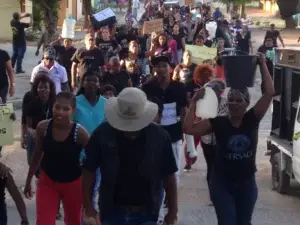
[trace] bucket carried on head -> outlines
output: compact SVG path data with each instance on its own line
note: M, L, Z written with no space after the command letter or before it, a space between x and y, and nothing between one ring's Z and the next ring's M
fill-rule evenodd
M253 87L255 82L256 69L258 60L258 56L256 55L237 54L233 54L231 55L224 55L222 56L222 60L224 68L224 73L227 87L236 88L241 89L239 88ZM237 51L235 52L239 52L241 51Z

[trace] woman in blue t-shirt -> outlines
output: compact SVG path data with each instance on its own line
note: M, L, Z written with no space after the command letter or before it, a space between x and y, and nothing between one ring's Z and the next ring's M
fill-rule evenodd
M105 117L104 109L104 105L107 99L100 95L100 86L101 78L99 73L93 72L86 72L83 76L81 86L78 91L76 98L76 108L75 112L73 116L73 120L80 124L88 131L90 136L94 130L104 121ZM96 173L96 182L94 188L93 204L96 209L97 207L97 196L98 190L100 186L101 178L100 169L98 169ZM84 151L80 160L82 161L84 157Z
M271 77L267 67L265 57L260 53L260 68L265 82L264 85L265 91L262 96L254 106L249 110L247 110L250 102L250 97L247 88L241 89L230 89L228 96L228 106L229 112L228 116L218 116L212 119L205 119L195 123L194 118L196 107L196 102L203 97L205 93L205 89L200 89L194 96L191 101L189 109L185 119L183 131L188 134L202 136L214 132L217 146L217 151L210 180L209 187L212 202L215 208L218 220L218 224L226 225L239 224L251 224L252 216L258 193L255 177L256 167L256 160L255 160L258 136L259 123L268 109L274 94L274 89Z

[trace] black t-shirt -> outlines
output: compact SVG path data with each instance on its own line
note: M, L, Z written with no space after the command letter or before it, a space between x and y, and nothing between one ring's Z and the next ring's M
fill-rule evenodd
M52 118L52 105L48 103L46 104L44 104L38 97L30 102L26 110L26 116L32 119L32 128L35 130L39 122L43 120Z
M249 53L250 47L250 42L251 36L249 32L243 37L241 33L239 31L236 36L237 44L237 49L243 51L241 52L245 52Z
M256 171L256 153L258 138L258 134L260 119L255 116L253 108L248 111L244 115L242 123L239 128L233 127L230 122L228 116L220 116L209 120L212 127L212 131L215 133L217 145L217 155L214 164L215 172L231 180L236 182L246 180L250 178Z
M26 119L27 109L30 103L34 98L34 93L33 95L32 91L27 91L24 96L23 98L22 105L22 117L21 121L22 125L26 125Z
M199 84L195 83L196 82L192 79L185 83L185 87L187 94L188 97L191 98L193 97L194 93L200 89L202 87Z
M124 136L123 132L118 132L117 136L118 144L118 148L119 158L120 162L118 175L115 189L114 204L123 206L130 205L135 205L137 206L141 205L145 206L151 203L151 196L150 185L149 180L139 174L138 169L139 165L143 160L145 156L145 146L146 136L145 132L142 132L139 137L133 140Z
M103 83L106 84L104 85L109 84L115 87L117 96L124 88L128 87L128 81L131 79L129 75L126 71L122 70L120 72L116 74L112 74L108 72L103 75Z
M277 46L277 39L280 35L280 32L278 30L274 30L272 31L270 30L266 32L265 39L267 38L271 38L273 39L273 43L276 48Z
M94 49L88 50L85 48L78 49L75 53L72 58L72 61L79 64L79 75L81 78L83 74L87 71L88 71L100 72L100 67L104 66L105 62L104 61L103 53L102 52L99 48L95 47Z
M266 57L266 62L269 72L273 78L273 71L274 65L271 59L267 58ZM268 50L269 51L272 51L273 49L273 47L267 47L263 45L258 48L258 52L260 52L264 54L266 54Z
M180 81L180 82L185 83L193 79L193 73L195 69L197 66L196 64L192 63L191 65L187 66L183 64L178 64L175 68L174 70L179 73Z
M120 59L123 59L127 57L128 56L128 52L129 42L135 40L137 41L137 36L131 33L127 33L129 34L119 34L116 36L116 40L120 45L122 48L122 49L119 53Z
M153 99L155 97L163 103L164 107L162 115L161 124L166 130L169 134L173 143L181 139L182 139L182 128L180 118L180 112L182 108L187 106L187 95L184 86L181 82L174 81L172 80L167 88L163 90L160 87L157 79L154 79L143 85L143 90L149 99Z
M110 60L108 59L114 55L112 51L113 51L117 49L118 45L117 41L114 39L113 39L106 41L99 37L97 37L96 40L96 45L102 52L104 56L106 63ZM110 49L111 51L109 51Z
M172 34L173 39L177 42L177 48L178 50L183 49L182 40L183 37L184 39L184 34L183 32L179 32L179 34Z
M6 64L10 59L10 57L6 51L0 49L0 90L5 87L7 87L9 83L8 82L8 78Z
M211 40L206 40L204 43L204 45L208 47L212 47L213 43L213 41Z
M130 76L134 87L138 87L140 84L142 76L142 67L143 59L145 58L145 54L146 53L143 52L139 53L138 58L135 60L131 60L128 58L124 59L124 69Z
M72 63L72 58L76 51L76 50L77 49L72 46L68 48L62 45L56 45L52 47L56 50L56 59L59 64L65 67L66 70L69 77L70 79Z
M12 20L11 21L11 25L13 36L13 44L23 46L21 45L26 45L25 32L24 28L28 28L29 26L29 24L23 23L20 22L20 20L16 20L14 19Z
M7 223L7 212L6 203L5 199L7 182L7 178L2 178L1 176L0 181L0 224L2 225L6 225Z

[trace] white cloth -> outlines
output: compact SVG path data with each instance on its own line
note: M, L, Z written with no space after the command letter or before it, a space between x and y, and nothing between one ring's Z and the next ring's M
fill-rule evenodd
M132 3L132 7L135 8L140 8L140 1L138 0L133 0Z
M228 115L228 108L227 99L223 97L221 97L220 103L218 107L218 116L224 116ZM212 134L205 135L201 137L202 142L205 144L211 145L215 145L216 143L216 141L214 133L210 133Z
M40 64L35 67L34 68L32 72L30 82L33 83L36 76L39 71L45 71L49 72L49 78L54 82L56 90L56 93L58 93L62 91L61 88L61 84L68 82L68 78L67 73L65 68L55 61L53 66L49 69L44 65L44 61L43 60Z

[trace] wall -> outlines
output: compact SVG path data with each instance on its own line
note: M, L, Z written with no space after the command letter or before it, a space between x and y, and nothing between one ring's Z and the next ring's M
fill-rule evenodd
M0 34L0 40L11 40L12 38L12 34L10 24L11 19L12 21L12 14L15 12L19 12L20 10L20 6L19 1L15 0L0 0L0 21L2 21L1 29Z
M77 20L81 20L79 19L83 18L82 9L82 0L77 0Z

